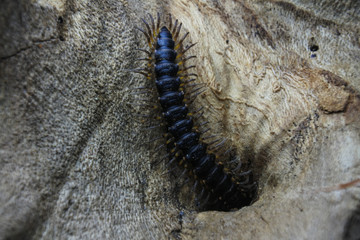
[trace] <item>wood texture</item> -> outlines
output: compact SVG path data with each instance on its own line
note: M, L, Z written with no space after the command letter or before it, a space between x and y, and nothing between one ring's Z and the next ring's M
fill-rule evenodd
M0 2L0 182L0 238L5 239L172 239L354 239L357 223L354 216L359 205L360 153L360 73L359 69L360 49L360 5L358 1L232 1L185 1L96 1L9 0ZM193 212L176 191L177 183L162 164L155 168L150 166L161 154L154 154L143 141L151 137L134 118L130 89L145 79L127 71L138 64L133 60L141 56L134 49L145 45L145 39L133 29L135 25L141 25L140 17L159 12L164 16L170 13L183 23L184 31L190 31L189 41L198 43L191 53L197 55L196 70L200 80L209 88L196 102L194 106L206 106L205 116L216 131L230 139L243 161L251 161L259 189L258 199L250 206L234 212Z

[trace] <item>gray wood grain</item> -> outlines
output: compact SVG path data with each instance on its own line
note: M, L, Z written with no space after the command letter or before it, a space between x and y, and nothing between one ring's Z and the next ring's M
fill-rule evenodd
M348 221L359 203L360 155L359 107L360 73L358 66L360 54L359 15L360 7L358 1L218 1L93 1L8 0L0 2L0 239L164 239L173 238L196 239L339 239L352 236ZM243 161L251 160L255 177L259 186L259 196L251 206L232 212L194 212L182 194L177 192L177 179L168 174L164 164L152 165L164 152L155 152L145 141L162 134L160 130L148 132L137 118L130 89L146 80L126 70L138 65L134 60L142 54L133 50L145 44L145 38L133 29L148 12L155 15L157 11L164 15L170 13L183 23L183 32L190 31L189 41L199 43L189 54L196 54L198 81L206 84L208 89L193 105L206 107L205 116L214 130L227 137L236 148Z

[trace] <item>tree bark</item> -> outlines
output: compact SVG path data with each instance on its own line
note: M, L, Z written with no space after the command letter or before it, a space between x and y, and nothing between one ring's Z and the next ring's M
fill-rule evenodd
M1 196L0 236L4 239L178 239L356 239L358 229L360 166L360 72L359 68L360 48L360 1L298 1L294 0L276 1L189 1L185 0L175 1L97 1L7 0L0 3L0 162ZM205 106L204 116L215 131L229 139L244 162L250 162L258 187L258 196L250 206L231 212L196 212L177 189L177 180L168 173L164 162L153 166L164 152L154 153L143 140L162 135L160 130L149 132L136 117L131 89L145 81L143 77L127 71L138 65L134 60L142 55L134 50L145 45L145 38L133 28L141 25L141 17L148 19L147 12L155 16L158 11L164 20L169 13L183 23L182 33L190 32L188 42L198 42L189 53L196 55L198 82L206 84L208 90L197 99L193 106Z

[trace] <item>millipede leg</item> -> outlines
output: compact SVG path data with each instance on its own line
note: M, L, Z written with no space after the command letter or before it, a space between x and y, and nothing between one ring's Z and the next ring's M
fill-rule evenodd
M151 30L149 25L142 17L141 19L145 25L147 29L149 38L151 41L152 43L153 39L153 38Z
M151 23L153 36L154 38L156 33L155 30L155 25L154 20L151 14L149 14L150 20L151 18Z
M218 137L218 135L211 135L209 136L201 138L204 140L210 139L216 137Z
M169 16L169 28L167 29L171 30L172 28L172 17L170 13Z
M182 83L185 84L185 85L192 82L196 80L197 79L194 78L187 80Z
M182 25L182 24L181 22L175 34L174 38L175 42L176 42L180 32ZM175 51L177 49L175 46ZM189 35L187 34L189 33L185 34L185 35ZM185 40L185 37L184 38Z
M215 151L223 146L224 146L224 145L227 140L228 139L223 139L221 142L216 145L212 147L209 147L209 150L214 151Z
M208 89L205 89L201 91L196 93L195 94L190 96L190 101L188 103L190 104L195 101L196 97L206 91Z
M146 33L147 32L142 29L143 28L136 27L134 28L138 30L141 32L145 35L149 46L151 46L151 37Z
M183 42L185 39L189 34L189 32L188 32L185 34L184 35L181 39L177 44L174 49L177 50L178 48L182 46ZM177 39L177 37L179 33L179 30L175 36L177 36L173 39ZM181 28L181 23L179 27Z
M199 128L203 126L206 126L204 125L211 123L208 121L204 121L200 123L196 126Z
M249 170L244 172L243 172L237 175L240 177L248 175L253 171Z
M152 126L141 129L144 130L151 130L157 128L165 126L163 124L159 124L159 125Z
M205 83L191 83L193 84L188 84L187 87L192 87L201 86L202 88L205 87Z
M178 24L178 20L176 18L175 22L174 27L173 29L169 29L173 36L174 34Z
M183 72L185 72L189 69L197 67L195 65L191 65L191 66L185 68L180 70L180 71L177 72L180 74Z
M202 186L201 191L199 195L199 199L202 199L203 198L206 191L207 190L203 187Z
M203 134L204 134L210 130L212 129L210 128L208 128L200 132ZM204 142L203 138L202 139Z
M197 44L198 43L194 43L192 44L184 49L184 50L177 55L176 59L177 59L183 56L185 53L186 52L191 48Z
M188 170L186 169L185 168L181 174L180 174L179 178L180 178L184 177L185 173L187 173Z
M159 33L161 18L160 19L160 14L158 11L157 16L157 20L156 31L156 35L160 34Z

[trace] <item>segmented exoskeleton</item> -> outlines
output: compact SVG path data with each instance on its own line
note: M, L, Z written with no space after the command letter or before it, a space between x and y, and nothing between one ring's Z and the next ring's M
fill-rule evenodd
M223 165L217 162L215 154L209 152L209 145L202 141L200 137L201 133L195 125L193 117L189 110L188 105L195 97L203 91L202 87L193 83L197 74L187 73L187 70L196 66L184 66L187 61L195 56L184 57L184 53L196 44L194 44L184 47L183 42L189 33L187 33L179 40L179 35L182 24L176 20L173 26L170 15L169 26L161 26L160 15L158 15L156 23L150 14L150 25L142 18L146 30L138 28L146 37L150 49L138 49L147 54L146 58L140 59L147 62L146 68L140 69L134 69L133 71L144 75L150 80L154 79L159 98L158 99L162 109L162 117L166 124L166 129L170 136L167 142L170 162L175 162L186 169L195 180L208 194L203 199L207 206L207 209L228 210L244 206L249 205L253 196L253 191L248 189L248 185L237 182L233 176L225 171ZM185 93L188 89L189 84L192 84L191 92L187 92L186 98Z

